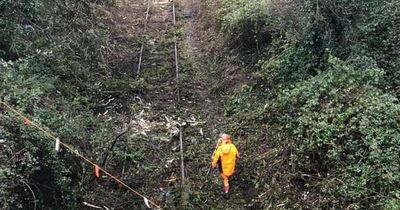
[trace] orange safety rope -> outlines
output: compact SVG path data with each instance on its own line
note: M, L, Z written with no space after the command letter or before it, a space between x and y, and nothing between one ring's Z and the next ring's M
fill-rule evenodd
M72 147L67 144L60 141L59 140L61 146L63 146L79 157L84 161L90 164L95 167L99 167L100 172L101 171L109 177L117 182L138 196L143 198L143 199L147 200L147 197L146 197L129 186L122 181L111 174L104 169L100 167L87 158L82 155L78 153L78 151L73 149ZM23 118L25 126L26 125L31 125L41 131L46 135L52 139L56 141L57 141L57 138L52 134L48 131L46 130L36 123L30 120L27 116L13 108L9 105L6 103L2 101L0 101L0 105L1 104L7 109L11 111L19 116ZM150 200L148 200L148 202L158 209L162 209L161 207Z

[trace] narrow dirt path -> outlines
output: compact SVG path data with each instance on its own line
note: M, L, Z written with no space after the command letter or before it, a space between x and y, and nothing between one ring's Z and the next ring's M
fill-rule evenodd
M184 4L183 14L186 18L185 30L187 35L185 40L187 47L187 52L189 61L192 65L191 78L194 82L193 87L197 94L194 100L198 112L203 113L206 122L205 133L214 139L216 134L223 131L223 127L219 127L224 122L223 107L219 102L217 97L210 90L214 83L218 82L218 78L213 78L213 74L210 74L209 67L204 60L209 59L204 55L202 55L201 48L202 48L200 40L201 39L198 35L196 25L196 13L199 12L194 9L193 0L187 0Z
M151 102L156 110L167 114L174 113L176 106L176 93L174 75L175 77L174 68L173 34L171 5L168 0L152 0L151 3L149 16L146 34L144 34L145 40L142 64L141 72L139 76L140 78L144 78L147 83L151 86L150 94L147 95L147 100Z
M132 103L127 105L132 111L131 122L132 132L128 134L127 141L123 143L127 151L125 155L129 160L117 160L121 162L129 162L129 164L122 163L124 170L123 176L125 181L133 187L155 201L160 205L168 209L172 209L179 204L179 181L178 174L180 174L179 161L179 150L176 143L175 135L177 114L176 91L174 68L174 31L172 19L172 9L171 2L167 0L116 0L115 7L110 8L109 21L116 29L112 36L115 45L121 49L129 49L129 51L123 51L119 56L127 60L119 59L126 65L129 70L130 83L134 84L141 83L144 89L136 95L131 95ZM136 76L140 49L143 43L143 50L140 73ZM146 31L144 31L145 17L148 1L150 5ZM140 205L141 200L136 201Z
M241 174L236 175L232 182L232 193L228 202L221 196L222 186L222 179L217 175L206 176L217 136L223 132L233 132L228 130L229 124L224 114L224 101L213 89L223 79L212 68L213 59L204 53L206 41L199 34L198 2L194 0L183 0L177 1L177 26L173 26L171 1L165 0L151 0L151 5L146 33L142 33L147 1L116 0L118 10L112 11L113 18L117 24L117 28L126 35L132 34L132 38L140 37L140 43L132 44L131 51L124 52L124 57L132 59L126 64L130 64L131 73L136 73L140 44L144 43L143 59L140 74L132 79L143 80L146 88L141 96L139 104L131 104L136 107L133 118L138 132L146 133L143 135L137 134L125 145L141 151L143 158L131 166L131 172L126 174L126 178L137 188L153 198L168 209L244 209L247 203L246 196L246 186L239 182ZM172 130L176 130L179 126L175 122L188 122L184 129L184 149L185 171L186 175L185 186L181 186L179 161L180 161L178 136ZM178 86L175 81L174 40L178 39L178 55L181 72ZM116 43L120 44L129 43L129 39L124 40L115 33ZM181 97L177 101L177 93L178 87Z
M232 181L232 187L230 199L228 201L223 198L221 194L222 190L222 179L217 175L212 175L206 176L206 172L202 170L209 167L203 163L209 164L212 151L215 145L215 140L220 132L230 132L226 130L228 122L224 114L224 105L219 96L212 92L211 88L222 79L216 76L211 70L210 62L210 58L202 52L203 44L198 32L199 28L198 18L199 10L198 3L191 0L187 0L183 2L184 7L183 14L186 19L185 29L187 35L186 39L187 51L189 61L192 65L191 78L194 82L193 87L197 94L194 99L195 103L192 109L192 113L202 116L201 120L205 122L203 127L204 137L204 141L197 142L193 147L189 146L192 158L187 161L187 167L193 183L192 188L193 193L200 195L205 205L204 208L229 209L242 209L246 208L246 191L236 177ZM199 138L194 135L193 138ZM190 132L190 129L186 132Z

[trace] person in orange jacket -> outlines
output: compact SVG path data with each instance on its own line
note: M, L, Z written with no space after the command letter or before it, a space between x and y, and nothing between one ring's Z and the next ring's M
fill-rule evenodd
M224 183L224 192L226 195L229 191L229 181L230 177L234 174L236 162L237 158L239 158L239 153L235 145L233 144L232 144L230 135L226 134L222 134L217 147L213 155L212 162L212 167L215 168L219 165L220 174L223 179Z

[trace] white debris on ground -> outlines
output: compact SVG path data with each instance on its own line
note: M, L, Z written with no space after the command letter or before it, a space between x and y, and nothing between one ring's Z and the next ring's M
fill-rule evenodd
M162 115L161 117L156 120L150 120L150 115L146 110L142 110L140 113L134 116L129 125L133 130L135 132L142 135L147 136L151 133L162 130L165 131L167 136L166 139L161 140L170 141L171 137L179 135L179 127L186 126L188 125L194 127L199 125L203 125L206 121L199 121L193 116L186 120L182 120L180 117L176 118L173 116ZM202 129L200 129L200 133L202 133Z

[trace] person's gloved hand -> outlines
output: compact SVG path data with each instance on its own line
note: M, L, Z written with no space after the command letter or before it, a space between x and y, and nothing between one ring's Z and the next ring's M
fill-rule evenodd
M217 166L216 162L215 164L213 163L212 163L212 167L214 170Z
M223 144L223 139L221 138L219 138L217 144L217 149L220 145L221 147L222 142Z

